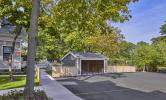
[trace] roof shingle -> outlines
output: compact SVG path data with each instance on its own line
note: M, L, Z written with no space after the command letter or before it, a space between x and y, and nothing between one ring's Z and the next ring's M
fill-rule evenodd
M81 58L99 58L106 59L108 58L104 56L104 55L90 52L72 52L76 57Z

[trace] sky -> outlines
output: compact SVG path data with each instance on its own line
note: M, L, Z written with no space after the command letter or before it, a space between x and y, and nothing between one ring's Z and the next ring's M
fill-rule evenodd
M151 39L155 37L160 36L160 28L162 24L164 24L165 19L166 21L166 0L139 0L138 2L130 4L129 7L130 11L131 10L130 14L132 15L132 18L128 21L124 23L120 23L112 24L117 27L121 30L125 37L125 40L130 41L128 42L136 43L140 41L150 42Z

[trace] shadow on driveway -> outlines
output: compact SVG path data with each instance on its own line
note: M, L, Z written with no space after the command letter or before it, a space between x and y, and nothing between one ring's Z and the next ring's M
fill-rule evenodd
M62 79L58 81L61 83L65 83L72 82L76 84L65 84L63 85L76 95L86 100L166 100L166 93L160 92L162 91L145 92L140 91L131 89L130 88L126 88L118 86L112 82L113 81L108 80L93 82L88 82L84 80L94 77L92 76L85 78L81 80L76 78L72 78ZM116 78L124 76L120 76L112 75L115 76ZM107 77L107 75L104 76ZM108 77L110 77L109 74Z

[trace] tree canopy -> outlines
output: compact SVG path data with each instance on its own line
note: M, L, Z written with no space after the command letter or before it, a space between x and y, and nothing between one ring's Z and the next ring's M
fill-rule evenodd
M165 23L161 26L160 30L161 29L160 33L162 34L160 35L165 35L166 33L166 20Z
M43 19L45 23L43 30L42 29L39 33L39 37L44 37L49 38L49 42L48 40L46 44L51 44L49 45L45 45L45 42L40 42L42 39L39 40L39 48L42 53L38 53L40 54L49 55L49 57L58 58L63 56L66 52L71 51L90 51L103 53L108 54L108 50L114 51L113 50L113 49L117 43L121 40L120 32L115 30L118 30L112 26L111 27L111 23L116 22L123 22L130 19L131 16L128 7L129 4L136 1L137 0L125 0L121 1L117 0L61 0L54 5L56 6L51 6L50 11L49 9L50 14L47 16L43 17ZM104 39L109 40L106 44L108 44L107 51L106 53L105 49L106 51L106 47L102 46L103 50L100 49L96 50L96 46L103 43ZM46 52L51 52L55 54L56 56L52 56L48 54L43 54ZM97 41L96 43L94 42ZM52 49L55 48L57 49Z
M46 58L50 60L55 60L60 58L69 51L79 51L96 52L101 53L111 58L111 64L125 64L141 66L145 65L148 66L154 65L155 66L165 66L165 58L166 26L166 22L162 25L160 29L161 36L152 39L152 44L148 44L140 41L137 45L126 41L124 41L124 37L120 30L111 24L118 22L122 23L129 20L131 18L130 11L128 5L137 1L138 0L54 0L56 1L50 0L41 0L41 4L39 19L38 23L39 27L39 31L37 37L37 60L41 59ZM13 1L9 0L3 1L5 0L0 0L0 18L6 18L12 23L16 25L21 25L25 27L25 29L29 29L29 21L30 17L29 15L32 8L31 1L23 0L22 1L18 0Z

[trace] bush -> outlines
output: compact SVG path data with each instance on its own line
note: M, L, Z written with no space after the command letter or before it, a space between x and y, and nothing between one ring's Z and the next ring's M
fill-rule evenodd
M52 69L48 68L46 68L46 73L48 73L51 77L52 75Z
M21 71L24 73L26 73L27 69L27 66L26 66L22 68L21 67Z
M157 67L157 71L162 73L166 73L166 67Z
M24 94L24 91L22 90L19 91L15 90L13 91L11 91L6 94L2 95L0 95L0 100L27 100ZM35 92L34 90L34 96L33 100L54 100L52 99L47 97L44 91L40 90L36 90Z

